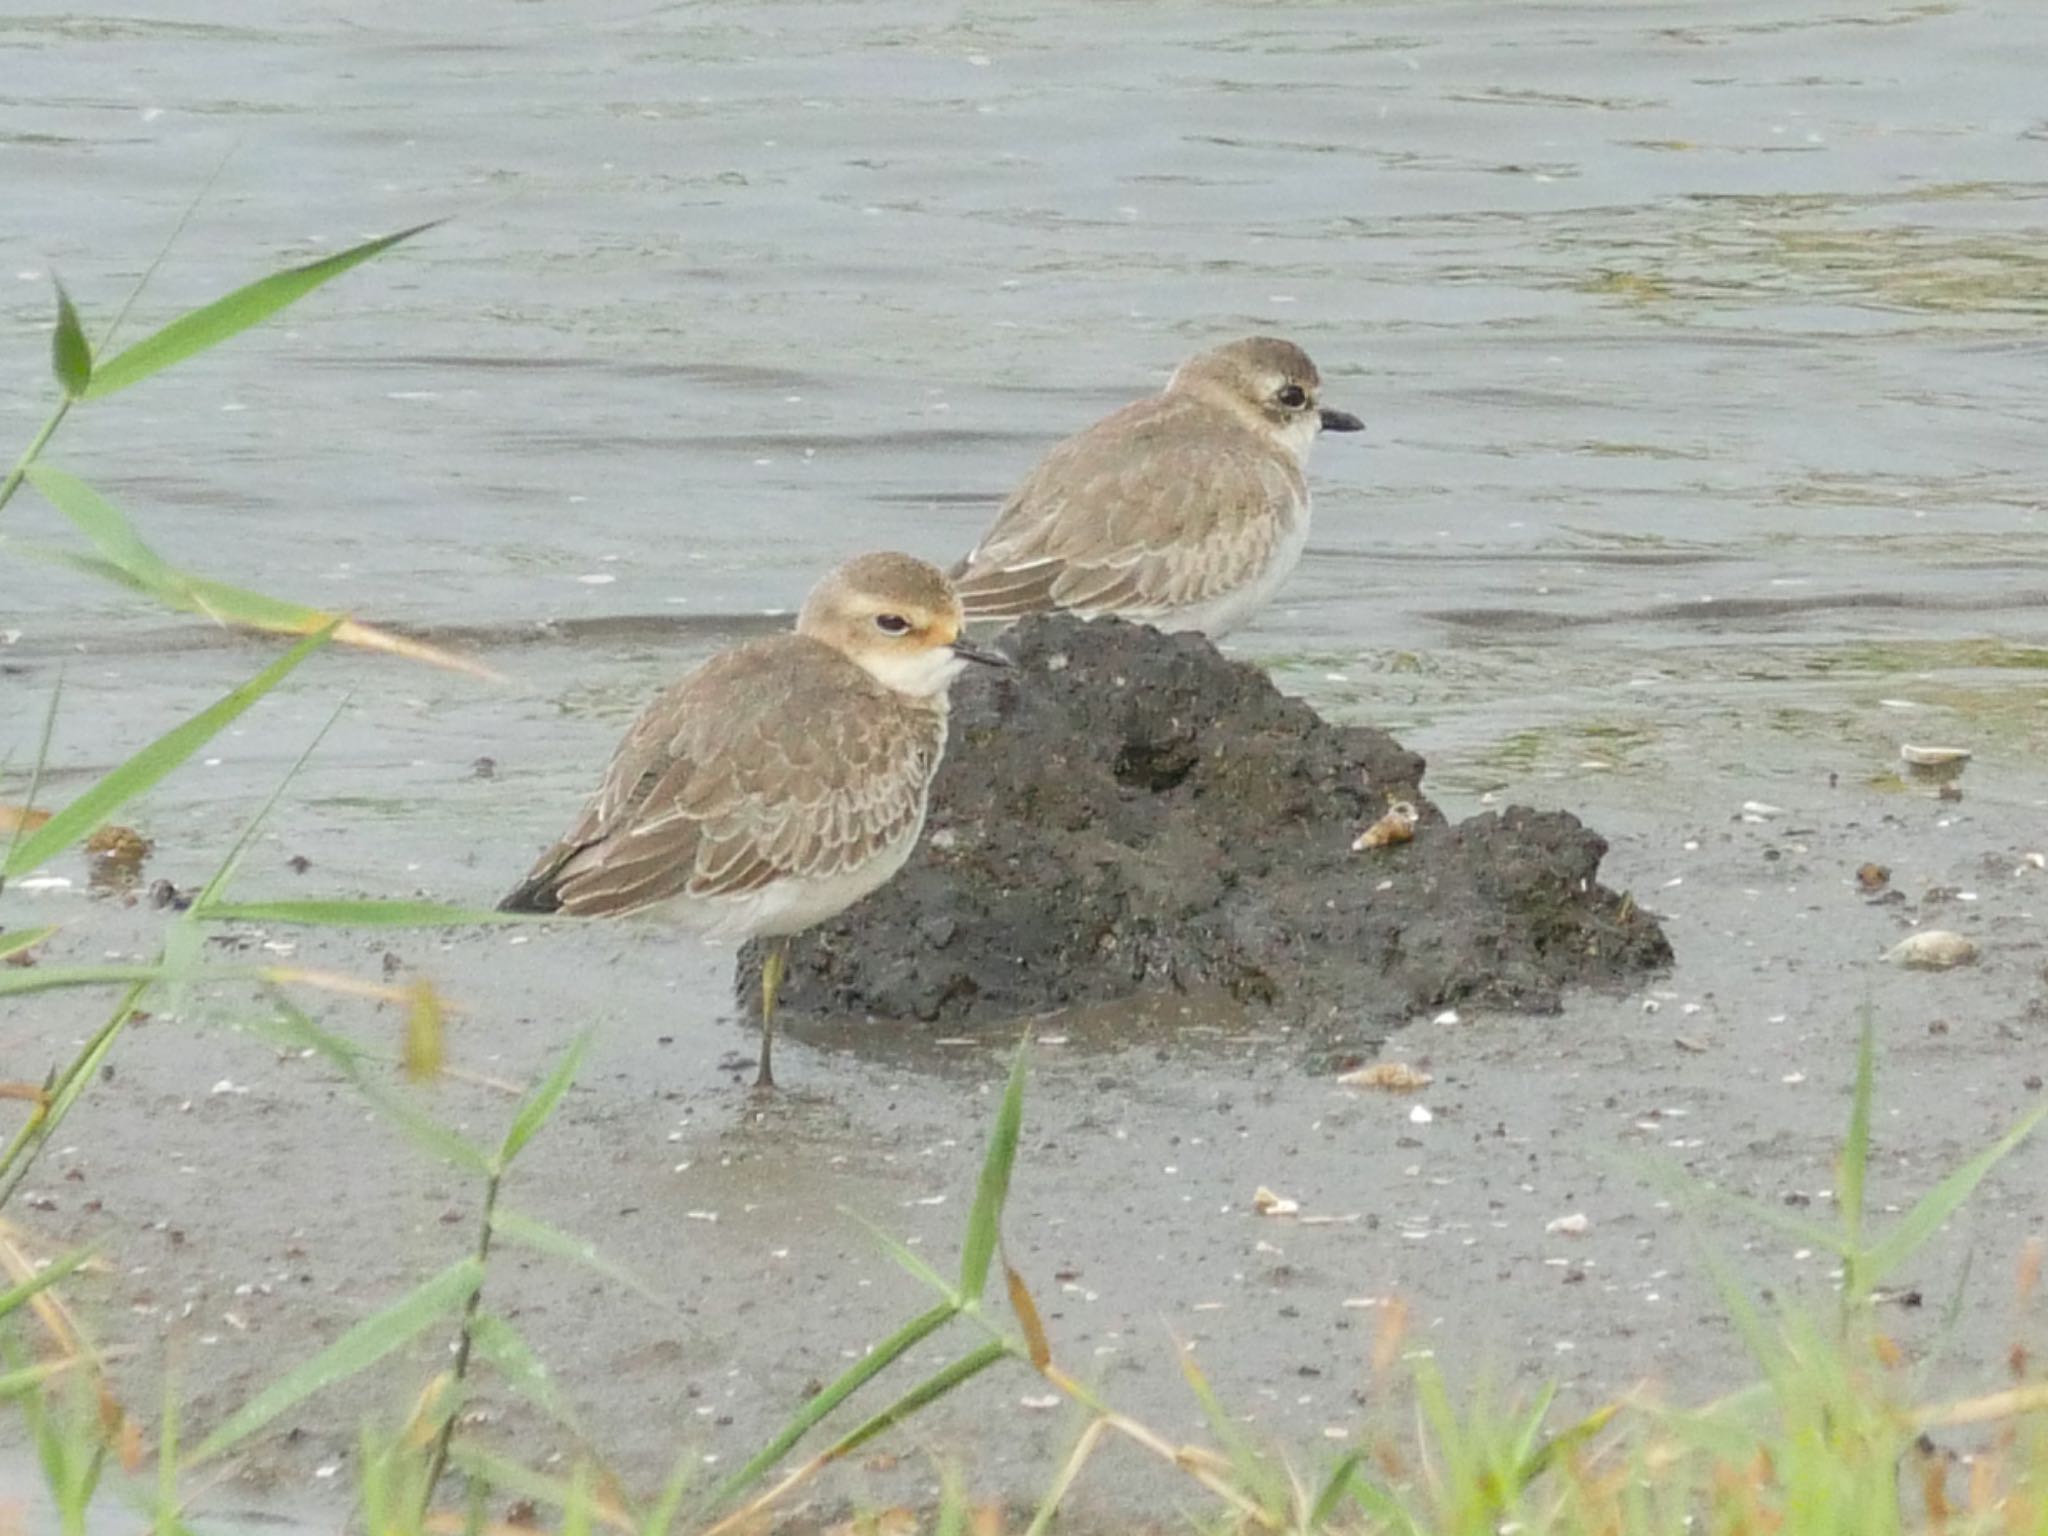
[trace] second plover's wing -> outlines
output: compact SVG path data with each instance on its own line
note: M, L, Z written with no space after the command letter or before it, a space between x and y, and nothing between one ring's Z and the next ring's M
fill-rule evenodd
M988 534L951 573L969 619L1001 619L1054 610L1153 619L1210 603L1259 580L1307 515L1307 487L1292 456L1200 408L1163 398L1130 407L1056 447L1008 500Z
M705 903L708 924L723 901L760 894L780 882L837 881L914 834L923 817L926 788L944 744L943 715L891 695L835 651L814 641L786 635L723 653L659 697L626 734L592 802L572 830L544 855L508 905L592 916L623 914L677 899Z

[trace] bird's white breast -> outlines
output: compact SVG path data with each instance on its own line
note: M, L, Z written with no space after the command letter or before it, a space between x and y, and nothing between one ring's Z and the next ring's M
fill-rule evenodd
M1207 601L1169 612L1152 621L1159 629L1169 632L1199 632L1217 640L1243 625L1268 604L1293 573L1304 552L1309 532L1309 497L1304 493L1286 521L1263 567L1250 580Z

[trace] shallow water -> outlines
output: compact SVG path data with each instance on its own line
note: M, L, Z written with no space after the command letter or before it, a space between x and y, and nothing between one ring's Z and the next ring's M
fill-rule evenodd
M42 416L50 273L102 324L195 194L220 172L138 309L135 330L268 267L429 217L450 222L244 340L69 422L50 457L100 482L168 557L216 577L441 633L509 676L501 688L363 657L326 657L136 813L159 845L152 873L193 882L347 691L343 713L242 879L244 892L496 896L577 803L619 728L658 683L737 632L779 620L832 558L880 545L950 558L1043 448L1216 340L1258 328L1300 339L1369 431L1318 449L1316 535L1281 603L1232 644L1328 711L1385 725L1431 756L1431 790L1458 814L1497 796L1568 806L1616 839L1609 877L1668 915L1681 963L1661 997L1578 1000L1561 1020L1468 1020L1395 1042L1440 1073L1432 1128L1297 1075L1250 1019L1125 1053L1049 1047L1010 1237L1044 1271L1077 1270L1064 1325L1132 1407L1193 1431L1167 1335L1195 1339L1221 1391L1298 1445L1360 1426L1361 1297L1401 1290L1477 1357L1596 1396L1642 1372L1684 1385L1731 1367L1672 1216L1604 1158L1651 1144L1744 1187L1824 1189L1857 1002L1874 996L1901 1094L1892 1157L1902 1199L2029 1099L2039 1034L2040 898L2014 861L2048 840L2041 484L2048 180L2038 5L1831 0L1035 8L1028 18L900 4L508 7L474 15L373 3L317 15L225 0L110 17L0 16L0 158L13 210L0 277L0 428L24 442ZM785 1075L813 1093L757 1122L715 1066L748 1038L729 1017L723 956L608 930L532 940L269 936L367 972L386 948L461 999L460 1053L480 1069L523 1078L580 1021L602 1026L598 1066L541 1152L534 1204L675 1285L689 1322L536 1269L523 1317L610 1446L643 1475L690 1435L729 1462L812 1380L920 1302L838 1205L943 1248L958 1230L997 1061L990 1046L837 1053L829 1031L789 1048ZM140 1337L224 1310L203 1417L454 1249L455 1181L377 1147L338 1087L246 1040L152 1027L66 1135L104 1211L57 1185L51 1239L92 1233L145 1269L95 1298ZM54 788L68 791L256 667L267 653L23 556L58 525L27 496L4 513L0 757L28 758L51 683L65 678ZM1847 888L1864 858L1977 900L1908 907L1987 939L1979 971L1895 981L1870 967L1901 921ZM990 1487L1028 1493L1068 1429L1012 1381L975 1402L1019 1429L975 1454ZM62 915L73 957L141 947L154 922L63 891L11 892L0 923ZM287 1487L333 1488L365 1391L259 1459ZM0 1015L7 1076L37 1076L91 1020L74 1001ZM1959 807L1896 779L1906 739L1975 749ZM1360 1221L1277 1238L1242 1212L1259 1182ZM1561 1288L1548 1218L1589 1208L1594 1282ZM318 1303L224 1299L299 1249ZM1978 1235L1997 1269L2039 1205L2015 1179ZM1754 1259L1780 1283L1815 1266L1767 1246ZM1642 1132L1665 1107L1691 1111L1686 1134ZM132 1258L160 1221L193 1240ZM281 1193L250 1199L252 1145Z

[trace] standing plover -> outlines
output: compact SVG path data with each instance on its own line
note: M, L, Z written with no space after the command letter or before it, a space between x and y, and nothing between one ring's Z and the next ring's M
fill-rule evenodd
M1114 615L1172 630L1197 630L1216 638L1241 625L1271 598L1298 562L1309 532L1310 500L1302 466L1319 432L1362 430L1358 417L1319 405L1319 371L1299 346L1277 338L1251 337L1202 353L1181 365L1161 395L1126 407L1055 447L1010 497L977 547L950 571L970 620L1010 618L1058 609L1089 617Z
M586 811L501 904L503 910L600 916L647 913L679 920L712 936L775 938L764 963L758 1087L772 1087L773 1016L789 937L851 906L896 875L918 841L947 732L947 689L968 661L1009 666L1008 658L961 640L962 606L938 569L904 554L860 555L832 571L808 594L794 632L750 643L715 656L657 698L627 732Z

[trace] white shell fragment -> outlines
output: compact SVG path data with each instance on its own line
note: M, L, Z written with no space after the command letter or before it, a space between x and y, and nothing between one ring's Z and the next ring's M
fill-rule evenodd
M1967 762L1974 756L1969 749L1908 745L1900 746L1899 757L1909 765L1920 767L1935 767Z
M1278 1195L1268 1187L1259 1186L1253 1195L1252 1206L1255 1213L1264 1216L1289 1216L1298 1214L1300 1209L1299 1201Z
M1408 1117L1411 1123L1418 1124L1429 1124L1435 1119L1433 1112L1426 1106L1418 1104L1412 1107Z
M1553 1219L1547 1223L1545 1229L1547 1233L1573 1237L1584 1236L1590 1229L1590 1220L1583 1212L1576 1212Z
M1913 934L1887 952L1884 958L1889 962L1908 968L1930 970L1945 970L1974 963L1979 958L1979 947L1974 941L1959 934L1943 930L1928 930Z

